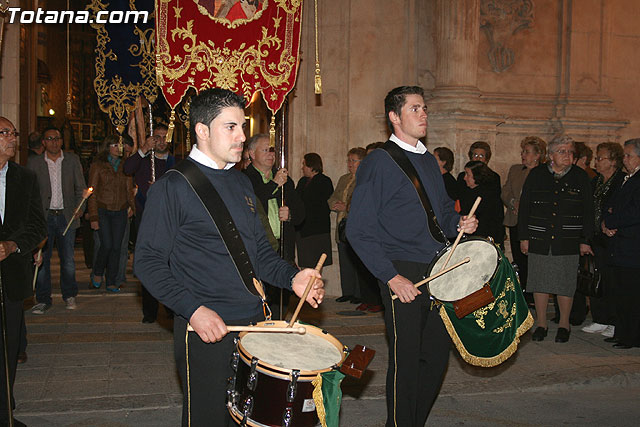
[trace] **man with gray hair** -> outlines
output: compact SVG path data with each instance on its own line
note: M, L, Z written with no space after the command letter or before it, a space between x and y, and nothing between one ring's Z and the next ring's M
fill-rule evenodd
M257 134L250 139L247 146L251 162L244 171L249 178L258 199L267 215L269 224L274 237L280 241L279 253L282 258L294 265L295 251L295 226L299 224L304 220L305 214L304 205L295 189L293 180L289 176L286 168L276 169L275 164L275 148L270 146L269 136L265 134ZM279 312L280 291L268 285L267 289L268 297L274 316ZM285 312L290 293L285 292L283 299L283 315ZM281 202L284 190L284 203Z

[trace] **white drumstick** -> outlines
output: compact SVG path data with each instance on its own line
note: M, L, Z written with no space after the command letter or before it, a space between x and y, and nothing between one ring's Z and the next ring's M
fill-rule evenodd
M442 270L443 272L446 267L452 256L460 240L464 233L464 230L461 229L443 265ZM475 201L467 217L468 218L473 216L482 199L482 198L478 196Z
M227 330L230 332L266 332L289 333L293 333L302 335L306 333L306 328L300 326L295 328L283 327L276 327L254 326L227 326ZM187 331L192 332L196 332L189 323L187 326Z
M466 257L461 261L431 276L426 278L421 281L414 284L415 287L417 288L426 283L437 278L446 273L470 261L470 257ZM394 300L398 298L398 296L393 294L392 299L393 300Z

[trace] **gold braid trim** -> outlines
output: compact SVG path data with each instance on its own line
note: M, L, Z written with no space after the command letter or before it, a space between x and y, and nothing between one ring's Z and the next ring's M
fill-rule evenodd
M509 346L498 355L489 358L475 356L469 353L459 337L448 315L444 306L441 306L439 313L448 332L454 344L464 361L472 365L482 367L491 367L498 366L514 354L520 341L519 338L531 328L534 322L532 315L529 311L527 317L517 329L515 338Z
M312 382L314 387L313 396L314 401L318 418L323 427L327 427L326 422L326 413L323 400L322 385L323 380L321 375L319 372L316 377Z
M186 381L187 385L188 415L188 426L191 426L191 399L190 380L189 357L189 352L188 337L189 339L188 323L185 332L185 342L186 364Z

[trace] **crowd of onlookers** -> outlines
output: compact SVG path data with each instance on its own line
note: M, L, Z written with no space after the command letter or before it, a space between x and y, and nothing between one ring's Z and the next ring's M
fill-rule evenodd
M461 215L468 214L477 197L483 198L475 213L480 223L475 235L489 238L503 250L508 229L510 251L528 302L537 309L533 340L544 340L548 330L546 309L550 296L555 296L556 315L551 320L559 323L556 342L567 342L572 326L582 325L590 310L593 322L581 329L588 333L601 333L619 349L640 345L640 316L632 303L640 297L640 183L640 140L598 144L595 155L587 145L562 136L548 142L532 135L520 141L521 163L511 166L504 182L489 165L492 155L490 144L480 140L471 145L461 174L453 178L454 153L445 146L434 150L447 192ZM77 155L62 149L62 134L54 127L29 135L30 152L27 167L37 173L49 236L41 254L42 265L37 276L35 314L43 314L52 306L50 263L53 245L57 245L61 266L61 291L67 309L75 309L77 292L73 251L76 233L82 222L86 264L92 268L90 287L117 293L124 282L130 244L135 238L150 185L176 163L166 143L167 127L158 125L151 136L139 143L128 136L107 136L86 171ZM316 152L303 155L302 176L295 186L286 168L276 166L276 154L267 134L258 134L246 142L242 162L236 165L248 175L259 202L258 210L270 242L285 260L302 267L314 267L321 253L329 255L325 265L331 265L332 239L337 244L342 295L336 301L357 304L356 310L374 312L383 310L377 281L359 260L346 238L345 228L359 163L382 142L349 149L346 159L348 172L339 178L335 190L331 179L323 173L323 160ZM603 280L601 297L588 297L575 290L580 256L592 256ZM273 313L285 312L289 294L265 284ZM143 288L143 323L156 321L158 302ZM337 212L335 236L331 237L331 212ZM75 211L86 200L87 210Z

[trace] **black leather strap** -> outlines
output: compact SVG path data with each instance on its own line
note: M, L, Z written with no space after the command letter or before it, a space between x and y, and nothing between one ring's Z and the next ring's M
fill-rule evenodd
M196 194L209 214L213 222L221 236L227 250L233 261L238 273L246 287L250 292L257 296L262 297L256 288L253 280L256 276L252 265L241 237L229 212L224 202L215 188L201 170L190 159L185 159L168 171L177 171L185 178Z
M433 239L444 244L448 244L448 240L444 232L437 222L437 219L423 185L413 165L402 148L392 141L388 140L381 148L385 150L391 157L405 174L414 186L416 190L421 203L426 213L429 231Z

